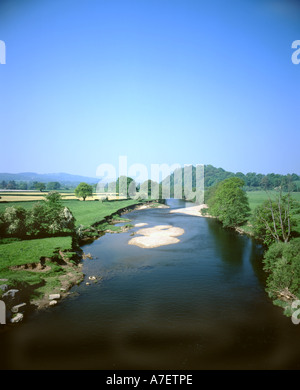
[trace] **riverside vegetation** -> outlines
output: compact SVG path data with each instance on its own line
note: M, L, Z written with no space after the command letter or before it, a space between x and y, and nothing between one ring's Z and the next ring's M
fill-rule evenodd
M145 203L139 199L131 199L111 201L96 201L82 202L78 200L63 200L58 192L52 191L42 201L34 202L22 202L0 203L0 299L7 300L8 309L18 301L12 298L10 291L19 290L22 294L22 303L26 302L27 306L40 307L49 306L49 298L54 292L58 298L67 295L71 286L82 281L84 277L81 268L81 260L85 255L80 246L89 240L93 240L101 235L106 231L113 232L119 232L130 228L129 220L120 217L121 213ZM146 201L154 207L158 203L154 201ZM114 226L121 222L126 223L122 226Z
M40 304L49 292L67 291L72 284L79 282L83 279L80 262L82 255L80 245L101 235L104 231L115 232L129 229L132 225L114 226L118 222L131 222L120 218L120 212L143 203L151 191L149 181L141 185L134 199L108 201L105 195L102 200L94 201L63 200L57 191L44 196L45 200L34 202L18 202L0 203L0 276L9 287L21 285L23 289L29 291L31 301ZM225 228L234 229L241 233L246 233L261 241L265 249L264 260L264 268L268 275L267 282L267 291L274 303L284 307L286 315L292 315L291 303L300 296L300 221L299 206L300 194L296 189L299 177L295 175L262 175L250 174L244 175L234 174L206 165L205 182L205 202L209 206L201 212L217 218ZM84 200L92 195L92 186L82 182L75 194ZM132 178L123 178L128 188L134 184ZM171 193L176 184L170 175ZM2 291L0 285L0 298L7 285ZM194 183L196 172L192 171ZM154 205L164 200L155 200ZM265 186L264 192L260 186ZM159 193L161 197L161 187Z
M209 214L219 220L225 228L233 228L240 232L249 234L262 243L265 249L263 261L264 269L267 273L267 284L266 291L275 304L284 308L284 313L289 316L293 314L292 303L300 298L300 202L295 198L299 198L299 193L283 192L281 186L275 191L256 194L252 199L251 208L249 202L248 195L243 189L244 183L242 179L236 177L226 179L209 189L204 197L209 208L201 210L203 214Z

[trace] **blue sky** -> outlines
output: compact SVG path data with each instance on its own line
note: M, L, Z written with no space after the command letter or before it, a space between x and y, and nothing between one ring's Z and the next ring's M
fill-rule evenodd
M153 0L29 0L0 0L0 39L6 42L6 65L0 65L0 124L1 138L0 171L13 173L30 171L41 173L65 172L95 177L98 164L109 163L118 167L118 156L127 156L129 165L136 163L145 164L211 164L233 172L282 173L300 173L300 159L299 155L300 135L299 109L300 105L300 66L292 63L292 41L300 39L300 5L298 1L254 0L235 1Z

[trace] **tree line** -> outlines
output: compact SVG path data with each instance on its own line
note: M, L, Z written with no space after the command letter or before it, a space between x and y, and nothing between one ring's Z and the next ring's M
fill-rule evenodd
M57 235L71 234L75 233L75 219L69 208L63 205L61 195L57 192L53 191L48 194L45 199L34 204L31 210L27 210L22 207L8 206L0 215L0 237L5 238L5 237L14 238L26 239L50 237Z
M285 307L287 314L291 314L291 303L295 300L300 298L300 239L297 224L300 214L300 203L291 197L291 192L284 193L282 187L276 192L268 193L267 199L250 213L249 201L246 193L244 189L244 184L243 180L237 177L231 177L211 187L205 194L205 201L209 207L202 212L207 213L216 218L222 223L225 228L237 228L248 223L252 229L254 237L262 242L264 246L263 264L265 272L267 272L267 292L274 302Z
M294 173L285 175L272 173L266 174L262 174L253 172L249 172L245 174L241 172L234 173L223 169L224 168L217 168L211 165L204 165L204 182L205 188L209 188L226 179L233 177L240 178L244 183L244 189L248 191L257 190L272 190L280 187L285 191L292 191L290 192L300 191L300 176ZM62 184L56 181L56 182L43 183L35 181L30 182L26 181L18 181L12 180L8 181L2 180L0 183L0 189L38 190L42 191L47 190L58 190L62 188ZM193 189L196 187L196 168L192 166L191 174L192 178L188 177L184 178L183 171L183 167L182 170L183 180L191 180ZM166 181L170 180L171 192L177 184L174 180L174 173L171 173L169 177L164 180ZM137 191L139 191L141 184L136 184ZM93 188L95 189L96 185L94 183ZM75 183L72 188L76 187ZM109 184L106 185L106 189L109 185Z
M263 174L251 172L245 174L241 172L234 173L227 171L222 168L217 168L211 165L204 165L204 182L205 188L211 187L224 180L229 178L236 177L240 179L244 182L244 188L246 191L261 190L269 190L281 188L285 191L292 191L290 192L300 191L300 176L294 173L285 175L278 174L272 173L267 174ZM192 179L193 187L197 186L196 185L196 169L197 168L193 167L192 172ZM174 173L171 176L171 182L174 183Z
M49 190L47 191L58 190L62 188L62 187L61 183L57 182L50 182L46 183L34 181L30 182L24 181L18 181L12 180L8 181L2 180L0 183L0 189L15 190L34 190L41 191Z

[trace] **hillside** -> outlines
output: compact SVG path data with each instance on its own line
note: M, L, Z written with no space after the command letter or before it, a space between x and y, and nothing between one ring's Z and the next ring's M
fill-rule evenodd
M245 184L245 190L252 191L263 189L271 190L276 188L282 186L284 190L300 191L300 176L294 173L286 175L276 174L275 173L263 174L252 172L245 174L241 172L236 173L224 170L223 168L217 168L211 165L204 165L204 184L206 189L230 177L238 177L244 180ZM192 175L192 187L195 188L196 184L196 169L194 165L185 178L182 176L183 179L190 181L191 180L190 175ZM170 180L171 188L178 183L173 179L179 176L173 173L165 178L162 183L166 183ZM181 168L182 174L183 175L183 168ZM174 171L178 173L178 170Z

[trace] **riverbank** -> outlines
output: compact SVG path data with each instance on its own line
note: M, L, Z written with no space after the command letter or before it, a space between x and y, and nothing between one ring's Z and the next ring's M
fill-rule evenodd
M205 203L200 205L183 208L175 209L170 211L170 213L177 213L206 218L216 218L209 214L205 211L208 207ZM237 233L242 234L248 235L250 237L254 237L253 233L251 231L251 226L247 225L243 226L239 226L234 228ZM204 211L203 213L201 212Z
M56 305L63 299L69 296L69 290L76 284L81 283L84 278L81 261L87 257L80 246L98 238L107 233L116 233L130 230L134 226L129 224L130 220L120 217L133 209L140 210L156 207L162 208L166 206L155 201L138 202L130 200L115 202L105 202L103 207L111 212L106 215L100 211L101 216L97 222L94 215L88 215L89 220L93 222L90 226L80 225L78 236L53 237L30 240L6 240L0 246L0 256L2 260L0 266L0 299L5 302L7 309L7 317L9 321L17 322L22 320L24 312L30 310L47 308ZM103 204L98 202L89 203L81 202L78 209L79 202L74 202L78 216L85 205L87 205L88 213L93 209L98 210L102 208ZM16 314L10 310L18 306ZM114 226L124 222L124 226ZM85 214L84 223L88 220Z

